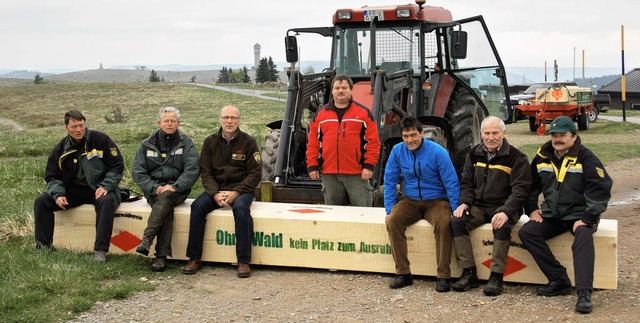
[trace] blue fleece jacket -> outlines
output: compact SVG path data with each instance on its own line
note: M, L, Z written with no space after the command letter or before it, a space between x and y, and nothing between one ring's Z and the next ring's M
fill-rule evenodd
M386 165L384 179L384 197L386 213L390 215L392 207L397 203L397 186L403 178L403 196L418 200L429 200L448 197L452 210L458 208L460 188L457 174L447 151L441 146L427 139L423 139L422 145L414 151L410 151L404 143L395 144Z

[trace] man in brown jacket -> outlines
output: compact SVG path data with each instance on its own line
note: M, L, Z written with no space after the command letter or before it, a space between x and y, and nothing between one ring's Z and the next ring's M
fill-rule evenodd
M250 209L254 195L254 189L260 182L262 169L259 148L255 139L239 129L240 117L239 109L233 106L226 106L222 108L219 120L221 127L218 132L205 138L200 156L201 179L205 190L191 205L189 240L187 248L188 263L183 269L184 274L195 274L201 267L206 218L209 213L215 209L231 206L235 221L236 249L238 268L238 277L245 278L251 275L250 267L253 230L253 220L251 216Z

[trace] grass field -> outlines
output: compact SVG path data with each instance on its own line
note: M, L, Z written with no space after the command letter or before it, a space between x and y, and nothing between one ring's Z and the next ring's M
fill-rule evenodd
M148 259L134 256L112 256L107 266L100 266L91 259L91 254L60 250L56 252L38 252L33 249L33 200L46 186L43 178L46 159L54 145L66 135L63 125L63 114L72 107L86 113L89 128L107 132L122 149L126 167L123 185L135 187L130 174L131 163L136 149L141 141L157 128L156 112L162 106L175 106L181 110L183 117L181 129L193 138L197 147L201 147L204 138L219 128L217 116L221 107L231 103L241 109L241 128L256 137L260 145L268 131L265 124L282 117L284 102L265 100L182 84L158 83L106 83L40 84L14 82L0 85L0 124L3 130L0 135L0 257L3 263L0 268L0 321L58 321L70 319L91 307L96 301L114 298L124 298L139 291L150 289L152 285L141 282L139 277L153 275L160 278L170 273L153 274L148 270ZM620 124L598 120L589 131L580 133L584 140L606 164L619 159L640 157L640 142L629 139L638 137L640 125ZM526 121L507 126L510 142L523 149L531 158L541 143L549 139L529 132ZM110 123L118 109L123 114L126 123ZM203 191L199 181L192 192L192 198Z

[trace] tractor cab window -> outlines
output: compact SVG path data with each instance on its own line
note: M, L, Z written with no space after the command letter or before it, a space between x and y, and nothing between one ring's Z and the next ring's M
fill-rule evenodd
M460 28L467 33L467 46L466 57L458 59L452 58L448 62L452 73L456 75L470 86L473 91L485 104L490 115L494 115L506 120L509 112L500 106L500 102L505 96L504 85L498 75L506 72L498 67L500 66L494 53L489 40L480 21L475 21L463 22ZM458 26L447 29L447 33L450 40L449 45L449 52L456 41L454 31L458 31Z
M420 63L419 55L418 40L413 27L393 27L377 26L375 37L375 68L384 69L387 73L391 73L412 68L415 74L419 74L418 67ZM373 58L371 50L371 32L369 27L355 28L350 27L346 28L336 28L333 66L338 74L344 74L354 77L369 77L371 73L371 62Z

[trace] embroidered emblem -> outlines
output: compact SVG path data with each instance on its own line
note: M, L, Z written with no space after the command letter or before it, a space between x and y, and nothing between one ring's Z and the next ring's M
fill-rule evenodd
M602 168L596 167L596 169L597 173L600 178L604 179L605 175L604 177L604 170Z
M255 159L257 163L261 163L261 157L259 152L255 152L254 155L254 159Z
M113 157L117 157L118 156L118 152L117 148L113 147L111 148L110 149L111 154Z
M232 160L240 160L244 161L245 159L245 154L237 153L233 154L232 155Z

